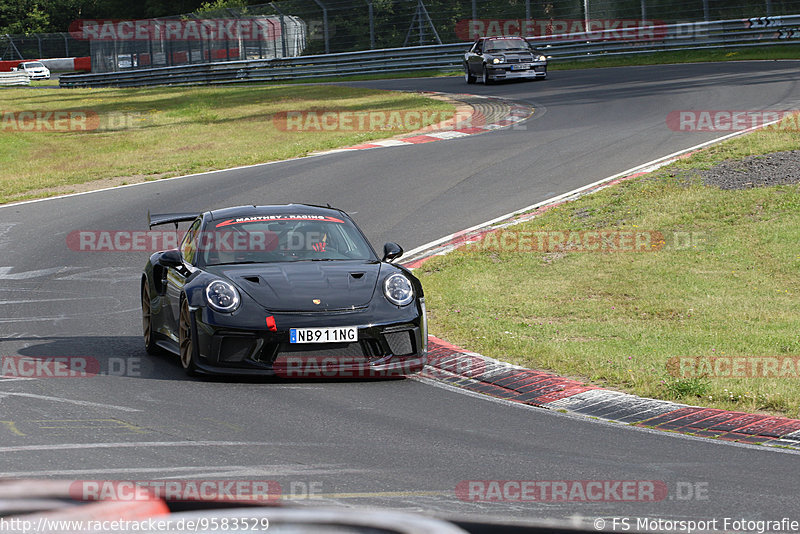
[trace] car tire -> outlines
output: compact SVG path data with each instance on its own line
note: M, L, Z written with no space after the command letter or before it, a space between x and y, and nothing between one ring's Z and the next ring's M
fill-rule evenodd
M470 73L468 65L464 65L465 76L465 80L467 84L475 84L477 79L478 78Z
M493 81L489 78L488 69L484 63L482 77L484 85L490 85Z
M180 307L179 330L179 352L181 364L184 369L189 376L195 375L197 371L196 362L196 355L197 351L196 342L192 320L187 299L183 297Z
M152 330L152 313L150 295L149 282L144 280L141 291L142 301L142 313L143 335L146 352L151 355L157 355L161 353L161 350L155 342L155 337Z

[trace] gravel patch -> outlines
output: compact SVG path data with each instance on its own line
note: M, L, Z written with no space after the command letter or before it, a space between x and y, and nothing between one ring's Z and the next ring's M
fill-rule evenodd
M770 186L800 183L800 149L791 151L779 152L764 155L750 156L740 160L731 160L723 162L707 170L698 173L705 185L718 187L725 190L747 189L757 187Z

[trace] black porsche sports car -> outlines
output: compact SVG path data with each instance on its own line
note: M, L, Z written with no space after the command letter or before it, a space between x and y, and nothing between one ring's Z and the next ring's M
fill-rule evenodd
M153 354L163 349L177 354L188 373L263 374L290 377L372 377L405 375L420 371L426 362L427 330L424 294L419 280L406 269L390 262L404 253L397 243L386 243L382 257L378 257L361 231L345 212L329 207L294 204L287 205L235 207L199 213L180 213L149 216L151 226L192 221L177 249L157 252L149 258L140 283L145 350Z
M470 49L464 55L464 69L466 82L473 85L480 76L485 84L495 81L511 79L545 79L547 75L547 58L539 51L534 48L522 37L506 36L508 37L484 37L477 39Z

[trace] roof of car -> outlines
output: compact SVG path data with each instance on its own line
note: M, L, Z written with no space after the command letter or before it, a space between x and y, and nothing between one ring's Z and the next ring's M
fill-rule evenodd
M341 216L343 212L337 208L317 206L305 204L288 204L284 205L242 206L212 210L210 213L212 220L216 220L241 217L249 217L267 215L289 214L306 215Z

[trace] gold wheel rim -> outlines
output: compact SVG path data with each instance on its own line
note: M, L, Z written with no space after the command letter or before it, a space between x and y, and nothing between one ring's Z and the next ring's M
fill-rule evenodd
M189 309L185 301L184 302L181 309L180 320L179 336L180 354L181 362L184 368L189 368L192 360L193 346L190 332L191 324Z
M148 285L145 284L142 294L142 311L143 333L145 344L149 344L151 332L151 312L149 290Z

